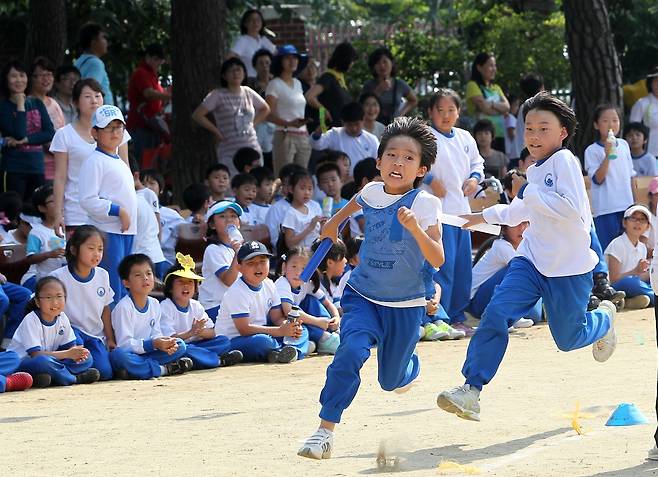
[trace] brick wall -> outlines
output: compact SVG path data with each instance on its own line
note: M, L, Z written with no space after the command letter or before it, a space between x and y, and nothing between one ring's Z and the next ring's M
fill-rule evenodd
M286 19L281 18L275 19L267 20L267 28L271 29L277 36L273 41L277 46L285 44L292 44L301 52L307 51L307 36L305 23L302 19L296 18L292 18Z

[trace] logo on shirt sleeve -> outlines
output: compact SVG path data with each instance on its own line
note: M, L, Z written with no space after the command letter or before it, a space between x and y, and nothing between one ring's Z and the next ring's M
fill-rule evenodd
M552 173L547 173L545 177L544 178L544 183L547 187L551 187L555 184L554 183L552 176Z
M99 287L97 290L97 294L100 298L101 297L105 296L106 292L106 291L104 287Z
M60 327L58 331L58 335L63 336L65 331L64 328L65 327Z

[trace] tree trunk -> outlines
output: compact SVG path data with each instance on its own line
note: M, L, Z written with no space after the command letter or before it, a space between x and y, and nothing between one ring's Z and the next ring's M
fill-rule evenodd
M190 184L203 181L205 170L208 165L217 161L214 142L210 133L196 125L191 118L192 112L212 89L219 86L219 75L226 38L226 6L224 0L172 0L171 23L171 61L173 80L173 94L172 105L173 113L172 134L173 142L172 149L175 197L180 198L184 188Z
M38 56L44 56L53 62L57 66L63 63L67 42L67 31L66 4L65 0L30 0L29 5L29 34L28 63Z
M621 112L623 107L621 65L615 48L605 0L563 0L566 28L566 35L572 78L572 97L575 101L575 110L579 125L574 144L576 154L583 160L584 149L597 139L592 125L594 109L600 103L610 103L618 107Z

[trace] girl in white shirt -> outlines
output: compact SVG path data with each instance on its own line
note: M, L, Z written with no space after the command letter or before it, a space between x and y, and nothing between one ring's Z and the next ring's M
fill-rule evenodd
M249 9L244 13L240 22L240 30L241 34L232 45L229 53L229 57L236 57L240 58L247 68L248 77L256 77L256 71L252 63L252 56L260 49L265 49L274 54L275 46L265 35L265 22L261 12L256 9Z
M321 226L326 220L318 203L312 200L314 187L312 178L308 172L299 172L291 176L290 183L291 192L287 198L291 205L282 222L284 244L277 244L277 251L283 252L284 248L279 245L285 245L285 250L298 246L308 248L319 236Z

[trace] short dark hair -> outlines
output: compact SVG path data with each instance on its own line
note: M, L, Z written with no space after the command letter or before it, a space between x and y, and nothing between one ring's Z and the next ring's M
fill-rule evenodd
M354 181L358 188L365 177L368 181L372 181L376 176L380 174L379 170L377 169L376 162L376 158L364 158L356 163L354 167L353 173Z
M75 73L80 79L81 74L78 68L73 65L60 65L55 71L54 78L55 82L59 82L62 76L64 76L70 73Z
M211 196L211 192L207 185L200 183L195 183L186 187L183 192L183 202L186 208L190 209L192 212L196 212L200 210L209 198Z
M266 23L262 14L259 9L248 9L242 16L240 22L240 31L242 35L247 34L246 22L249 16L254 13L258 14L261 17L262 27L258 34L262 36L265 35L265 27Z
M643 136L646 141L649 135L649 128L641 122L629 122L625 127L623 133L624 138L629 132L634 131L640 132Z
M317 178L319 182L322 175L333 171L337 173L340 179L340 169L336 162L324 162L317 166L315 173L316 178Z
M248 184L255 185L253 186L258 186L258 182L256 178L252 174L248 173L241 173L234 176L231 181L231 189L237 189L242 186Z
M376 49L369 55L367 63L370 70L373 76L376 77L375 66L380 60L383 57L387 57L392 63L392 67L391 76L394 77L396 76L397 70L394 58L392 52L386 47L383 46Z
M165 188L165 179L163 175L158 170L153 168L148 169L144 169L140 171L140 181L144 181L148 178L155 180L158 184L161 194Z
M250 174L255 178L257 182L257 186L261 185L263 181L269 180L270 181L274 181L275 178L273 172L268 167L261 166L251 169Z
M336 261L341 259L345 257L347 252L346 247L344 243L340 238L335 242L334 242L329 250L318 266L318 270L324 273L327 269L327 261L330 259ZM321 242L320 240L315 240L311 247L311 251L314 252L317 250Z
M434 108L438 103L441 98L446 97L451 99L454 103L458 110L461 108L461 99L459 95L453 90L449 88L439 88L430 96L429 105L429 109Z
M285 179L290 178L294 175L298 173L304 172L308 173L307 169L297 164L293 163L288 163L281 168L279 172L279 179L283 181Z
M418 143L421 149L420 166L426 167L428 171L434 163L436 158L437 152L436 139L429 126L423 121L417 118L409 117L396 117L392 123L387 126L380 140L380 144L378 150L378 157L381 158L387 147L389 141L393 138L399 136L404 136L409 137ZM414 182L414 187L418 187L424 177L417 177Z
M227 81L224 78L226 71L230 68L235 65L240 66L243 70L244 76L243 80L241 84L244 85L246 84L247 76L247 70L245 65L240 58L233 57L224 61L221 66L220 71L220 85L223 87L227 87L228 85Z
M232 160L235 167L239 173L245 173L245 166L250 166L256 160L260 161L261 156L260 152L253 148L249 147L242 147L236 151L234 155Z
M169 268L165 273L164 286L163 293L166 298L173 300L172 296L173 284L177 278L183 278L176 275L170 275L173 273L179 271L184 270L184 267L179 263L177 262ZM198 288L198 280L193 280L195 284L195 293Z
M205 178L208 179L213 172L219 171L223 171L227 173L230 177L230 172L229 168L225 165L221 163L214 163L207 168L205 172Z
M593 116L593 122L597 122L603 113L608 110L614 110L617 114L621 121L621 115L618 107L611 103L604 103L597 105L594 111Z
M471 80L476 82L479 85L484 85L484 80L481 74L477 68L477 66L481 66L485 64L488 60L494 57L493 53L487 52L481 52L474 58L471 69Z
M253 55L251 61L252 66L255 67L258 59L262 56L268 56L271 60L273 59L273 55L268 49L262 48L256 51Z
M43 56L39 56L34 59L31 65L30 75L33 75L37 67L39 67L44 70L54 73L56 68L53 62L49 59Z
M560 123L567 131L567 137L562 141L563 146L567 146L570 142L576 130L577 124L577 120L574 111L566 104L556 97L544 91L542 91L526 101L523 111L523 118L525 123L528 112L532 110L537 110L549 112L555 115Z
M378 95L371 91L369 91L361 94L358 99L358 104L359 102L362 106L364 105L366 100L373 98L376 100L380 107L381 109L381 101Z
M364 240L364 235L358 235L355 237L351 237L347 240L346 244L346 252L345 259L350 260L358 255L362 244Z
M79 31L79 46L84 50L89 49L94 39L97 38L100 33L104 31L100 24L93 22L88 22L81 27Z
M350 102L342 107L340 113L340 118L343 123L352 122L362 121L364 118L364 112L362 104L357 102Z
M66 261L70 266L74 266L77 260L79 253L80 246L90 238L95 235L98 235L104 243L104 234L96 227L92 225L82 225L77 227L76 227L73 233L66 243L65 255Z
M128 280L132 268L136 265L147 263L150 267L153 272L155 272L155 267L151 259L147 255L140 253L131 254L124 257L119 264L118 268L118 272L119 276L122 280Z
M519 86L524 98L529 98L537 94L543 89L544 85L544 81L542 75L531 73L524 76L519 82Z
M351 43L347 42L342 42L336 46L329 59L327 65L328 68L341 72L347 72L352 64L357 59L357 53Z
M92 78L85 78L77 81L74 86L72 93L72 99L74 102L78 102L80 98L82 90L85 86L90 88L95 92L100 93L104 95L101 84L96 79Z
M41 206L45 207L48 197L52 196L54 192L52 184L46 184L37 188L34 192L32 196L32 203L36 211L43 220L45 218L45 214L40 211L39 208Z
M20 61L16 60L12 60L6 64L2 70L0 81L0 91L7 99L11 94L9 88L7 77L11 69L14 69L25 74L27 77L27 85L25 91L29 91L30 87L31 79L25 66Z
M475 136L476 133L484 131L489 131L493 139L495 136L495 128L492 122L488 119L479 119L473 127L473 135Z
M519 155L519 161L525 161L530 155L529 151L526 146L521 151Z
M14 191L7 191L0 194L0 212L3 212L6 218L11 222L13 222L17 220L23 208L23 203L21 195Z

